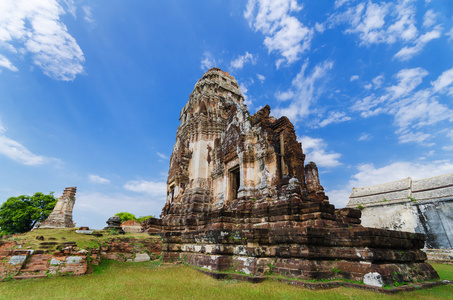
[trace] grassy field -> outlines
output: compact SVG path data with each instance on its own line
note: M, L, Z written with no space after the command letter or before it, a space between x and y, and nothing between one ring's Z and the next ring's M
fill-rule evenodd
M386 295L349 288L340 288L313 291L277 282L266 281L260 284L232 281L218 281L197 271L190 267L179 265L161 266L159 262L127 263L112 261L103 261L102 265L95 267L92 274L76 277L63 277L48 279L38 279L19 281L0 282L0 299L217 299L359 299L453 299L453 286L451 285L393 295ZM453 280L453 266L438 264L433 264L442 279Z

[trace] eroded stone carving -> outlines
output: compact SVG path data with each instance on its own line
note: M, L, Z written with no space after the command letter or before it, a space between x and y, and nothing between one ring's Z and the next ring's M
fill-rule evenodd
M40 224L39 228L71 228L75 226L72 213L75 202L76 187L67 187L64 191L62 196L58 200L52 212L45 221Z
M314 163L304 164L305 156L295 134L294 127L286 117L276 118L271 116L268 104L253 115L249 114L237 82L228 73L212 67L197 83L181 113L168 175L167 200L162 212L163 260L168 261L182 259L192 265L215 271L233 270L254 275L274 274L304 279L345 278L359 281L370 272L380 273L385 283L438 278L436 273L429 264L425 263L426 255L420 250L424 241L424 235L361 227L360 222L360 210L350 208L337 210L329 203L319 180L317 167Z

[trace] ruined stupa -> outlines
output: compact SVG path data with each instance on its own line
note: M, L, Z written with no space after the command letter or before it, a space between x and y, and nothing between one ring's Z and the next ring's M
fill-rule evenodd
M73 209L75 202L76 187L67 187L64 191L62 196L58 200L53 210L46 220L40 224L39 228L71 228L75 226L73 219Z
M170 161L170 168L167 183L167 200L162 212L163 259L167 261L182 260L192 265L215 271L231 270L252 275L272 274L305 279L343 278L361 281L367 275L379 273L385 283L433 279L439 276L426 261L426 255L420 250L424 243L424 235L420 234L361 227L360 222L360 210L349 208L338 210L330 204L319 181L318 172L315 162L304 164L305 156L297 139L293 125L286 117L276 118L270 116L270 107L266 105L253 115L249 114L239 87L235 79L227 73L217 68L211 68L197 83L180 115L175 144Z

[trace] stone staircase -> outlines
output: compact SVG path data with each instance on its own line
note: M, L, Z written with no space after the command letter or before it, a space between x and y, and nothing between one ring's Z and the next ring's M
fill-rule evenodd
M30 255L28 260L24 264L18 273L18 274L13 277L13 279L21 279L36 278L47 277L49 266L49 262L53 256L49 254L36 254L34 255Z

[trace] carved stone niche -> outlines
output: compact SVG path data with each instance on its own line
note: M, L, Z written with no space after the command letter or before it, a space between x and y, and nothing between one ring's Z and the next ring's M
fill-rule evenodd
M176 134L176 141L171 158L167 190L170 195L162 211L163 260L169 261L182 259L192 265L216 271L233 270L253 275L273 274L304 279L321 279L342 278L363 281L365 274L378 273L385 284L435 279L439 276L426 261L426 254L420 250L424 244L425 235L364 227L360 225L360 210L350 208L337 210L330 204L319 179L316 163L304 164L305 156L289 119L285 117L277 119L269 115L272 109L267 105L253 115L249 114L238 84L233 77L217 68L211 68L197 83L180 115L181 122ZM187 178L185 182L174 179L184 170L181 165L187 152L192 154L186 162ZM186 145L183 152L180 145Z

